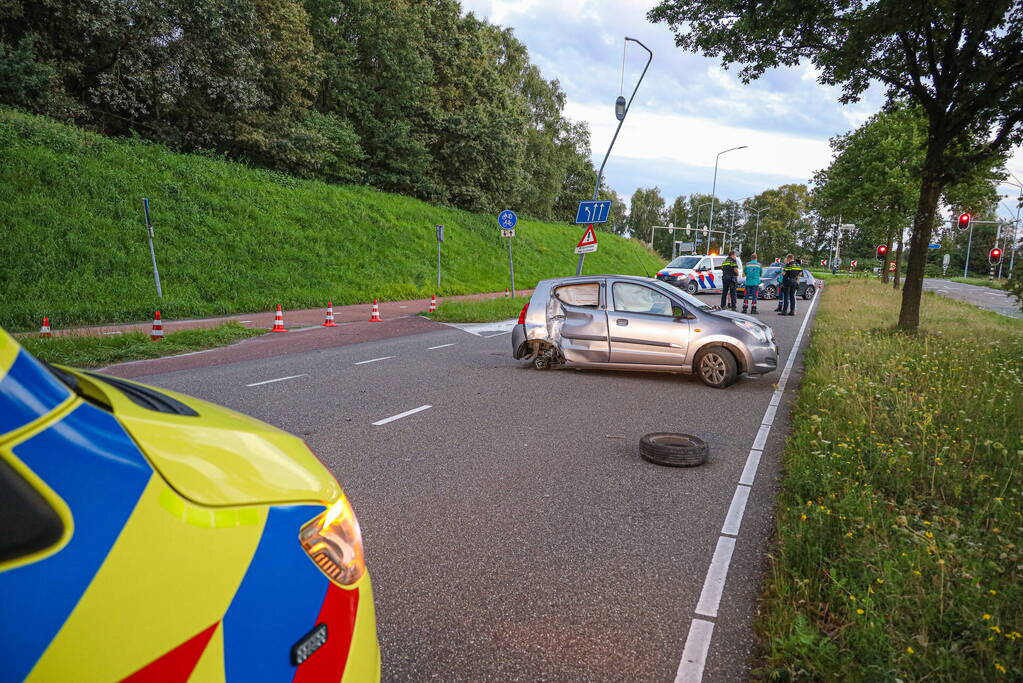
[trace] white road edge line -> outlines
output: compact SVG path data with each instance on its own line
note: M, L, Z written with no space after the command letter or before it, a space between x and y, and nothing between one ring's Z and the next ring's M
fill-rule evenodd
M354 363L354 365L358 365L376 362L392 358L395 356L388 356L386 357L381 357Z
M449 344L444 344L436 346L430 347L429 346L427 350L433 350L448 347L455 345L457 344L455 343L447 343Z
M769 431L800 347L805 330L818 297L814 297L807 310L774 393L767 409L753 447L749 453L722 530L722 534L729 534L733 528L736 539L729 535L720 535L708 569L695 612L698 616L716 618L738 533L747 502ZM674 683L701 683L715 623L694 617L691 623ZM760 441L760 448L755 446Z
M501 332L494 334L486 335L480 334L479 336L483 338L490 338L507 334L511 334L512 330L506 330L508 331Z
M432 407L431 405L424 405L401 413L372 423L375 426L379 426L411 415L428 409Z
M714 628L713 622L700 619L693 619L675 678L675 683L688 683L701 680Z
M268 380L245 385L245 386L250 387L268 384L287 380L306 376L308 375L304 374L299 374L301 375L290 376Z

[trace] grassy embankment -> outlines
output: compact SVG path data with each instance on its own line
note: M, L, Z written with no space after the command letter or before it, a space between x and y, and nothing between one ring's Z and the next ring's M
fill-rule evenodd
M435 292L437 251L434 225L445 224L441 296L501 290L508 286L507 246L500 236L495 217L441 207L360 186L338 186L302 180L206 156L175 154L161 146L136 140L108 139L48 120L0 108L0 204L3 208L4 233L0 251L0 324L10 330L35 330L46 315L56 327L147 319L159 308L166 319L267 310L279 302L287 308L322 306L328 299L337 304L426 297ZM572 250L582 233L579 227L520 220L513 246L517 285L529 289L540 279L573 273L577 257ZM586 257L586 272L655 273L663 261L639 242L600 232L600 250ZM142 196L150 199L164 299L156 297L141 207Z
M986 287L1003 291L1008 280L1004 278L991 280L987 278L983 278L971 277L967 278L959 277L948 278L954 282L962 283Z
M830 283L821 302L785 456L785 476L778 502L778 534L757 626L761 643L761 678L785 680L1023 680L1023 468L1023 323L931 294L923 298L921 334L914 336L890 331L898 316L900 293L867 280Z
M516 297L514 298L500 298L443 302L439 304L436 312L420 314L435 320L443 322L489 322L506 320L510 318L516 318L525 304L529 301L529 297Z
M78 367L99 367L120 362L153 358L201 350L231 344L244 339L266 333L264 329L248 329L234 321L212 328L190 329L167 333L163 341L153 343L147 333L130 332L114 336L97 336L72 334L49 338L20 336L17 341L27 350L38 358L49 362Z

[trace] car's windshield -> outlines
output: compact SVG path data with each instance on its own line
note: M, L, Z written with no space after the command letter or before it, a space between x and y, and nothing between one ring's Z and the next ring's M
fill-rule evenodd
M665 285L659 281L654 281L657 286L669 293L673 297L681 299L685 305L691 308L706 311L714 310L713 307L699 300L685 291L668 285Z
M678 268L691 269L696 267L702 257L698 256L679 256L670 262L666 267L673 268Z

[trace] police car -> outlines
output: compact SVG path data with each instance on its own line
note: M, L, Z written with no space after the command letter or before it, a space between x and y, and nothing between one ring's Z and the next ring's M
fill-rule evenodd
M671 261L657 273L656 278L668 284L681 288L694 295L701 292L720 293L722 289L723 278L721 267L725 260L725 256L714 254L706 255L690 255L680 256ZM737 256L736 260L740 274L742 271L742 261Z

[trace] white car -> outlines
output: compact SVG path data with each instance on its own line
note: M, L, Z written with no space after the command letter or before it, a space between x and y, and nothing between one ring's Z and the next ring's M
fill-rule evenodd
M694 295L701 292L718 293L722 291L723 277L721 267L727 256L712 254L706 255L691 255L679 256L669 263L656 274L656 279L680 288ZM743 266L741 258L735 257L741 275ZM740 276L738 284L743 282L744 278Z

